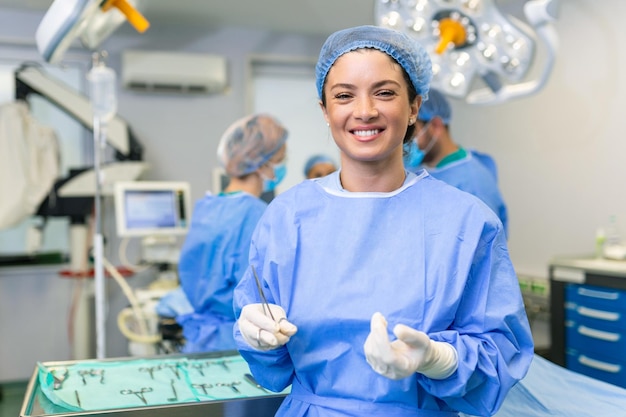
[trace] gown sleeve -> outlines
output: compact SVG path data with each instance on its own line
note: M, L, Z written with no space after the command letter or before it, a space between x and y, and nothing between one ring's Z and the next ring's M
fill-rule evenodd
M242 357L247 361L251 371L258 383L267 389L279 393L291 384L294 376L294 367L286 346L268 351L259 351L253 348L243 339L237 323L236 323L233 330L237 347ZM272 276L268 258L268 246L275 247L275 245L267 244L271 233L278 233L288 239L286 235L291 232L284 230L277 231L281 222L271 220L281 216L272 215L273 210L268 210L261 219L253 235L250 250L250 265L254 266L260 278L268 303L280 305L280 300L271 290L271 282ZM248 304L261 302L256 283L251 268L248 269L235 289L234 296L234 307L236 320L240 316L242 308Z
M453 325L447 330L429 334L432 339L451 343L457 350L459 362L457 371L447 379L437 381L418 374L418 382L428 393L443 400L452 408L473 415L493 415L500 407L508 392L526 373L532 360L534 348L532 337L516 275L510 259L502 226L495 223L487 223L487 227L475 251L464 294L459 305Z

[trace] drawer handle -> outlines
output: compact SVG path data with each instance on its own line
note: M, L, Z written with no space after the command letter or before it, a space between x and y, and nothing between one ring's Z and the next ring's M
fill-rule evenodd
M588 288L578 288L578 295L585 296L595 298L599 298L609 300L617 300L619 297L619 293L615 292L608 292L586 289Z
M598 319L609 321L617 321L620 317L619 313L610 312L599 310L593 309L586 307L578 307L577 312L582 316Z
M608 372L613 373L617 373L621 371L621 365L612 364L592 359L587 357L581 354L578 359L579 363L586 366Z
M577 330L581 334L590 337L607 341L612 342L617 342L620 338L620 334L608 332L590 328L585 326L579 326Z

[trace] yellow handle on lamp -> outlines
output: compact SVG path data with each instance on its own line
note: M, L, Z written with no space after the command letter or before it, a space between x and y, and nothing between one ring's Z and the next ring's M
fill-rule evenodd
M441 39L436 48L437 54L442 54L446 49L451 42L456 46L459 46L465 43L466 39L466 31L462 24L456 20L448 18L443 18L439 24L439 28L441 35Z
M141 33L145 32L148 28L150 24L146 18L126 0L108 0L101 7L103 11L107 11L114 7L121 11L129 22L137 31Z

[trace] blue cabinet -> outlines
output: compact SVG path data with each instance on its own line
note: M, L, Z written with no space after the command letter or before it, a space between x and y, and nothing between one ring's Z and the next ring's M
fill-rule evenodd
M553 362L585 375L626 388L626 262L597 259L560 259L553 262L550 266L551 333L552 339L550 358Z
M626 388L626 291L618 289L575 284L565 284L565 361L566 367L583 374L621 386Z

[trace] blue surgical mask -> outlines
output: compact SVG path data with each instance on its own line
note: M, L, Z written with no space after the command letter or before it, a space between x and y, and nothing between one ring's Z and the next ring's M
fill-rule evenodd
M272 179L267 178L263 177L263 193L273 191L276 187L285 177L287 172L287 168L285 163L281 163L279 164L270 164L273 170L274 178Z
M421 164L426 154L430 151L437 140L437 137L432 137L425 149L421 150L417 145L419 138L427 132L430 122L428 122L409 143L403 145L404 152L403 161L406 169L410 171L415 171Z
M416 170L420 165L425 155L425 153L418 148L415 138L408 143L403 145L404 147L404 154L403 159L405 168L410 171Z

